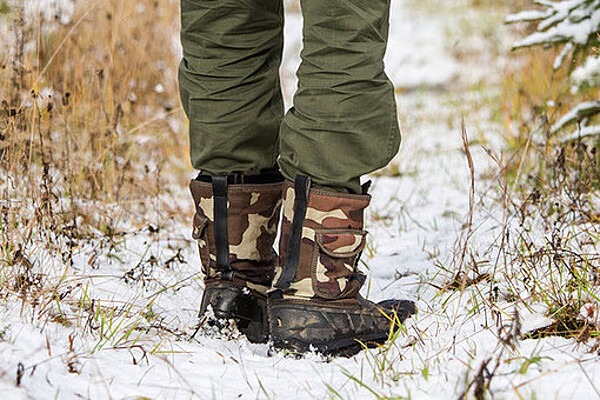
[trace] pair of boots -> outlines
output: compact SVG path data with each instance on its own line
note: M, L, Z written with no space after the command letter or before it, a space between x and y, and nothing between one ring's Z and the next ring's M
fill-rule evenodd
M366 300L358 293L366 278L357 268L358 259L365 245L366 233L363 229L363 214L370 201L369 194L344 194L311 188L309 177L298 176L294 182L285 181L278 171L273 170L254 175L236 174L225 176L199 175L190 185L196 208L193 236L198 242L206 287L199 314L204 315L210 306L216 318L235 321L238 328L252 342L262 343L271 339L275 348L300 353L313 349L324 354L350 355L360 351L363 347L385 342L390 333L415 311L414 302L391 300L376 304ZM282 207L283 213L278 257L273 248Z

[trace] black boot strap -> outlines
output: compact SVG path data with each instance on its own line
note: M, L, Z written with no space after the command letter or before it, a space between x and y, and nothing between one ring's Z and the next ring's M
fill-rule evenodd
M228 214L227 207L228 200L227 189L228 183L227 176L213 176L212 179L214 202L214 231L216 251L216 257L217 269L222 272L222 279L231 280L232 276L232 272L229 262Z
M311 181L309 177L305 176L297 176L294 183L295 198L294 201L294 213L291 232L289 238L287 248L287 254L282 273L275 287L281 289L288 289L296 275L299 262L302 234L302 230L307 211L308 195L310 189Z

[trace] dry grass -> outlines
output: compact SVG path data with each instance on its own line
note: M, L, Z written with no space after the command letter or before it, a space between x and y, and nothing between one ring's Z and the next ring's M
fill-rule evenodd
M16 1L7 16L13 45L2 49L0 76L0 96L2 100L0 111L0 179L5 219L14 201L25 202L41 211L55 206L59 198L71 200L60 204L62 213L75 213L87 223L89 215L78 207L85 201L124 206L131 203L146 201L160 192L160 171L166 168L181 171L186 168L186 138L177 93L176 70L178 58L177 27L178 2L174 0L160 2L145 0L133 3L114 0L99 0L90 9L79 4L71 23L64 25L44 19L40 12L27 15Z
M516 67L505 75L503 87L503 106L509 156L503 168L510 187L512 212L519 223L512 232L507 254L511 260L507 277L516 293L526 293L528 297L521 299L526 303L531 301L544 303L548 311L547 315L555 321L552 325L532 333L532 337L555 335L572 337L584 342L599 336L599 327L591 326L580 317L579 312L585 304L599 304L600 286L597 277L600 267L600 210L600 140L592 137L572 140L563 140L564 134L571 134L568 129L564 133L550 134L550 128L558 118L580 101L597 97L597 93L591 89L573 93L566 68L554 72L552 66L556 53L541 49L529 49L514 56Z
M158 226L148 227L150 217L162 213L174 218L187 219L189 210L181 211L173 200L187 179L188 168L186 127L179 103L177 84L179 4L178 0L128 2L113 0L78 2L71 22L63 25L56 20L49 20L36 7L37 2L0 2L0 29L0 36L8 33L8 45L0 49L0 296L15 294L34 300L33 307L40 302L51 304L59 284L48 279L45 272L69 269L80 244L93 238L102 247L114 248L126 232L147 228L158 231ZM61 261L60 265L45 265L45 256Z
M550 50L530 49L511 54L511 69L506 72L502 86L502 114L506 135L506 154L496 157L489 151L500 169L497 178L502 204L495 204L503 209L502 234L497 243L499 254L492 272L480 274L474 259L463 277L454 274L443 289L460 291L463 295L475 292L481 303L493 311L499 301L515 304L515 308L532 309L532 305L539 306L553 322L533 331L515 335L515 339L560 336L572 338L594 352L600 348L600 285L600 164L600 139L592 137L572 140L563 139L572 131L550 133L550 127L567 111L581 101L597 98L597 93L589 90L573 94L566 70L553 71L552 66L556 53ZM479 294L476 287L482 283L489 283L489 290L483 289ZM477 386L478 372L471 382L472 386ZM487 361L480 368L488 368ZM471 226L468 220L463 227Z
M573 93L567 67L556 71L551 67L556 56L556 52L540 49L529 49L514 56L516 67L506 73L503 83L503 116L510 156L505 168L508 180L531 201L546 196L566 196L571 199L571 205L578 209L572 211L581 213L585 221L594 222L598 221L598 211L593 209L593 198L597 199L600 188L600 143L597 138L591 138L576 140L564 140L564 135L550 133L550 128L566 112L574 107L578 102L592 100L597 97L597 90L590 88ZM588 198L587 209L582 203L582 198ZM577 128L568 128L564 133L568 134Z

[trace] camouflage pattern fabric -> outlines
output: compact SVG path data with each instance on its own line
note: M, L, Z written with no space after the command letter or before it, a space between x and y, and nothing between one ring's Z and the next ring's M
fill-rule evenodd
M331 300L349 298L355 298L365 278L357 269L357 263L366 241L366 233L363 229L363 214L370 201L370 195L343 194L316 189L310 189L308 197L308 205L305 219L303 223L299 262L296 275L289 288L283 291L284 298L318 298ZM275 280L277 281L285 266L288 242L292 227L295 191L292 183L286 182L283 195L283 214L280 244L280 261Z
M273 245L276 235L281 205L281 182L271 184L236 184L228 186L228 219L229 261L234 274L234 283L265 293L272 283L277 257ZM196 208L193 223L193 237L198 243L203 272L207 281L220 280L220 273L216 265L216 250L214 229L213 192L212 183L193 180L190 187Z

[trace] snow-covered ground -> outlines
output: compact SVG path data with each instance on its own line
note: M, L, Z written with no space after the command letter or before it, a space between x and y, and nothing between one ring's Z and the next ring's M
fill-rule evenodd
M269 355L268 345L251 344L243 337L224 340L194 333L202 288L198 257L187 226L170 221L167 211L160 208L146 216L148 224L161 229L130 233L113 241L92 241L76 251L72 266L66 268L59 260L44 259L34 262L41 273L58 282L52 300L33 306L15 296L0 302L0 399L54 398L149 398L164 399L211 398L378 398L447 399L460 397L479 374L495 398L584 399L600 397L600 358L568 339L512 340L518 325L514 318L516 311L523 332L548 322L534 310L519 309L501 298L491 305L485 302L494 288L484 281L462 292L439 290L460 263L463 246L467 246L485 273L495 265L505 215L502 210L495 163L482 147L497 155L500 149L502 128L495 123L487 106L498 100L497 84L503 61L496 53L511 45L500 16L485 8L470 9L467 1L431 1L429 8L407 0L393 0L390 45L386 59L387 71L398 87L398 107L403 133L403 146L392 167L373 177L373 204L369 212L370 241L363 257L370 278L363 292L373 300L396 297L416 299L420 313L407 322L405 332L385 348L365 351L353 357L328 360L312 353L299 361L281 354ZM288 105L295 83L293 72L299 60L301 17L294 11L287 16L285 64L281 71ZM471 175L460 130L463 117L469 134L474 167L473 228L468 233ZM483 37L481 22L498 24ZM179 202L188 197L187 188L181 188Z

